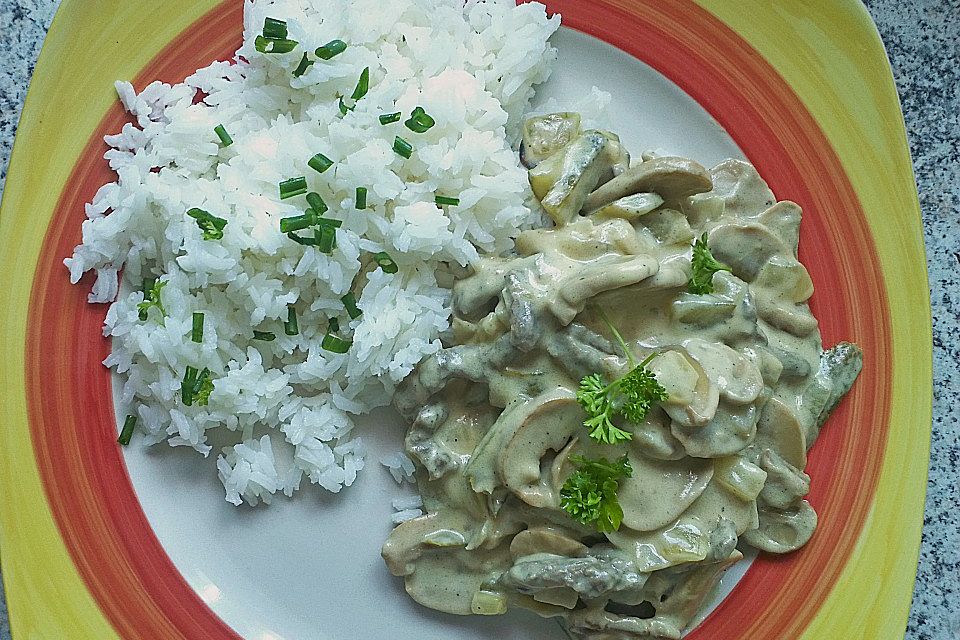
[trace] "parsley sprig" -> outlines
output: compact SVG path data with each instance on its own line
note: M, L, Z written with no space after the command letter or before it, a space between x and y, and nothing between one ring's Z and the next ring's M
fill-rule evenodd
M637 363L618 330L612 324L602 310L598 310L600 316L613 334L626 356L631 369L627 374L609 383L605 382L600 372L582 378L576 396L578 401L589 416L583 423L590 431L590 437L599 443L612 444L632 439L632 434L616 426L612 420L618 414L634 423L642 423L654 403L668 399L668 393L646 367L657 354L652 354L641 362Z
M583 524L594 526L600 532L615 531L619 529L623 516L623 511L617 499L617 492L621 478L632 476L632 468L626 455L612 463L605 458L590 460L582 456L571 456L570 460L577 465L577 469L565 482L560 491L560 507L573 518Z
M688 282L688 292L699 295L713 293L713 275L719 271L730 271L729 267L715 259L708 248L708 235L705 231L694 243L691 262L692 274Z

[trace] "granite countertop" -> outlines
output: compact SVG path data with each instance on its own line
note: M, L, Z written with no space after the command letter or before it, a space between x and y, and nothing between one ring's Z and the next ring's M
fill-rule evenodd
M906 638L910 640L952 640L960 638L960 420L956 394L960 387L960 342L955 337L960 331L960 102L960 0L870 0L865 3L877 23L890 56L904 112L918 186L925 233L933 313L934 377L933 436L920 563ZM0 192L3 186L19 113L40 47L60 0L0 0ZM9 623L0 585L0 640L10 640Z

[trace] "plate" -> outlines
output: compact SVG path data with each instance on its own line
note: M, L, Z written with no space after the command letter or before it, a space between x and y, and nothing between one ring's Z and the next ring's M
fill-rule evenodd
M234 509L225 502L211 466L177 450L116 447L116 418L109 373L100 363L110 349L100 330L105 308L86 304L86 286L70 287L62 261L78 242L84 204L111 175L103 159L102 134L118 131L125 120L111 87L115 78L134 78L138 88L157 78L171 83L216 59L229 59L239 43L243 4L232 0L167 0L145 13L137 2L64 0L48 36L23 112L0 215L0 276L5 285L0 336L8 364L0 372L3 428L0 444L0 548L14 638L281 639L563 637L559 627L522 611L498 618L465 619L429 612L410 601L383 566L377 550L389 529L390 499L402 491L375 462L378 454L398 447L404 426L390 411L373 415L362 427L374 450L358 483L337 498L310 491L266 509ZM664 149L710 163L735 155L752 161L780 199L796 200L804 209L800 254L818 288L812 302L826 345L847 338L865 347L865 368L852 392L828 423L810 456L811 500L821 524L809 545L784 559L759 558L729 573L702 623L687 636L695 639L902 638L918 555L931 423L931 322L919 210L902 118L889 66L875 28L859 2L769 0L745 10L741 3L640 0L560 1L546 3L564 16L558 71L538 98L577 95L596 85L614 95L610 121L631 149Z

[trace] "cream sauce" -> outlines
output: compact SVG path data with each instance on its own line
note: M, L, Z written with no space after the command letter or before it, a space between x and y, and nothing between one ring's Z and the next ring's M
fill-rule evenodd
M752 166L731 159L708 171L688 159L658 158L610 171L626 154L611 133L579 130L579 119L565 115L536 128L541 139L554 129L565 137L561 145L537 138L528 158L558 147L531 170L531 179L558 226L520 233L513 258L480 258L454 288L454 343L424 361L399 389L394 403L411 422L406 449L416 463L427 515L397 526L382 551L392 573L405 577L407 592L421 604L450 613L499 614L510 604L564 619L571 634L583 638L678 638L726 567L740 557L737 541L777 554L801 547L813 533L817 517L807 502L806 453L827 415L851 385L860 367L860 350L846 342L825 353L808 302L814 288L797 254L800 212L796 204L777 201ZM575 393L581 377L598 372L611 381L631 368L598 315L603 308L637 360L656 353L649 367L670 395L639 424L618 422L634 439L616 446L591 441ZM574 470L573 454L611 459L627 454L634 473L621 481L617 495L624 512L621 529L603 535L573 520L560 508L559 489ZM715 274L713 294L687 293L692 239L706 232L713 255L731 269Z

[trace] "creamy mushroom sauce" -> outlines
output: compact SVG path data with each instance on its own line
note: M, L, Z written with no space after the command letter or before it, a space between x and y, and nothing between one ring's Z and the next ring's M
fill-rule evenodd
M851 386L861 367L861 350L846 342L823 352L817 322L807 306L814 286L797 253L801 209L793 202L778 202L751 164L729 159L708 171L687 159L646 156L633 164L615 135L600 131L581 131L577 114L555 114L527 122L522 153L533 189L556 226L520 233L514 257L481 257L455 286L452 343L423 362L398 391L394 404L411 423L404 445L415 463L426 515L398 525L382 548L390 572L404 577L407 593L424 606L455 614L499 614L516 605L562 620L572 637L596 639L679 638L727 567L743 557L738 546L779 554L796 550L810 539L818 519L807 501L806 455L827 416ZM617 423L633 435L629 442L606 446L590 440L575 392L582 377L599 371L610 381L628 372L628 362L597 315L600 307L620 330L637 360L657 352L649 367L670 395L639 424ZM618 497L624 513L620 530L603 534L572 519L560 507L559 490L573 470L572 454L615 459L626 453L634 473L621 481ZM691 242L708 231L710 251L732 271L715 273L713 294L689 294Z

